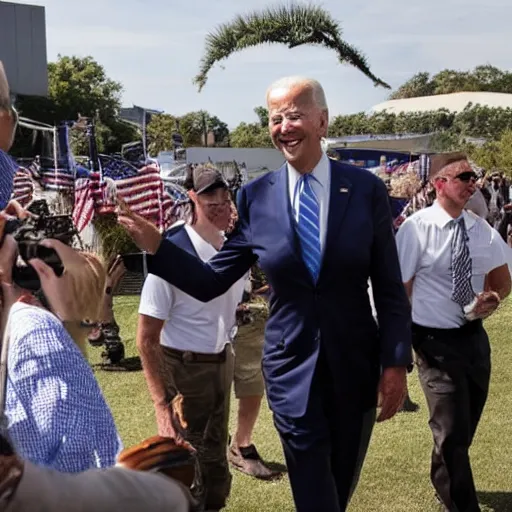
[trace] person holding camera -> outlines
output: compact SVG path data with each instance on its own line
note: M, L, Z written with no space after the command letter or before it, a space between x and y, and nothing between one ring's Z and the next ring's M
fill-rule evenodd
M0 431L0 509L5 512L52 512L56 510L63 512L84 512L92 510L99 512L115 512L121 509L125 512L134 512L142 510L149 512L191 512L192 504L189 492L181 483L161 474L154 474L117 467L105 469L92 469L76 474L63 473L31 463L14 450L4 431ZM12 144L16 125L16 113L10 106L9 90L3 67L0 60L0 211L8 205L8 213L22 218L26 214L9 201L12 192L15 164L6 153ZM4 333L10 308L17 298L16 290L9 277L17 245L11 237L6 237L0 245L1 273L0 338L4 347L9 338ZM56 312L66 318L70 305L74 315L77 311L72 304L68 304L52 270L35 262L45 294ZM61 341L63 350L72 346L71 338L58 322L53 322L53 329L45 332L50 342ZM160 450L156 455L151 446L143 454L155 463L166 465L165 459L172 459L172 454ZM68 268L77 262L71 254L56 243L61 261ZM0 407L0 430L6 422L5 411ZM86 402L80 404L86 413L90 411ZM39 351L46 350L45 346L38 344ZM144 457L139 457L139 462L144 464ZM85 379L92 377L90 372ZM0 398L3 404L4 394Z
M92 305L99 304L105 277L103 268L92 255L83 255L55 240L42 241L40 245L56 250L66 271L58 278L53 269L40 259L27 262L36 270L51 311L42 307L32 294L16 285L12 280L11 270L16 260L17 248L14 238L7 234L0 248L0 267L2 286L5 336L8 344L8 362L6 412L9 421L8 433L17 451L31 462L62 471L73 473L96 467L108 467L114 465L122 446L112 415L87 360L70 334L79 339L86 328L81 323L88 318L83 314L94 313Z
M39 279L50 311L42 307L30 293L13 282L13 268L17 260L18 250L15 239L6 233L7 215L0 216L0 276L3 298L1 308L3 329L5 333L3 344L8 343L6 402L5 413L8 419L8 433L18 453L33 463L72 473L95 467L108 467L114 465L122 446L112 415L89 365L69 332L77 339L83 338L83 320L96 321L94 305L98 305L104 290L105 272L97 259L91 255L83 255L55 240L42 241L35 253L50 252L59 259L65 272L58 278L53 269L40 259L22 262L25 266L31 264ZM8 84L0 62L0 210L5 209L10 200L16 166L7 153L13 143L17 120L17 114L11 105Z

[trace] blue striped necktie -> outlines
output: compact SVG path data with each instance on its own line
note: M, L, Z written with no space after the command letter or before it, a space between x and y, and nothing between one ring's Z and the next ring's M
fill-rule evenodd
M298 234L301 243L303 259L315 282L318 278L320 268L321 256L320 231L320 224L319 220L320 214L319 202L312 188L311 183L314 178L309 174L305 174L300 178L302 187L299 196Z

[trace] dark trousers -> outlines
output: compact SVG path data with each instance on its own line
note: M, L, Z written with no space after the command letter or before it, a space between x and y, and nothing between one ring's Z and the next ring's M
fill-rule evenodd
M477 321L469 324L460 329L437 330L413 326L413 343L417 356L420 381L426 397L430 414L429 424L433 434L434 444L431 467L431 478L439 498L449 512L475 512L480 511L469 458L469 450L487 399L491 369L489 340L481 322Z
M165 369L167 378L166 391L170 401L179 391L183 396L183 414L187 425L187 440L196 448L201 469L203 482L202 495L194 497L204 504L204 508L217 510L224 507L230 492L232 479L227 458L228 428L231 386L233 377L234 359L232 345L227 345L225 351L225 360L221 362L209 362L189 360L177 351L163 347Z
M341 512L345 510L358 481L371 436L376 414L375 408L366 412L359 410L355 407L351 410L342 409L342 401L334 394L327 365L319 360L310 395L311 399L305 416L298 418L287 418L274 413L274 421L282 442L290 483L297 512Z

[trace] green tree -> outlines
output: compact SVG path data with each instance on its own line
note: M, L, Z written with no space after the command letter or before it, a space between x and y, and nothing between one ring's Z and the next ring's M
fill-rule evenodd
M231 146L239 148L254 148L273 147L272 142L269 134L268 127L262 127L260 123L247 123L241 122L231 133L230 138Z
M465 109L457 114L441 109L437 111L395 114L384 112L377 113L367 116L364 112L345 116L338 116L332 119L329 132L331 136L341 136L361 134L385 134L430 133L444 131L450 131L461 137L482 137L488 139L498 139L504 131L512 129L512 109L493 108L477 105L470 105Z
M177 131L177 118L168 114L153 115L151 121L147 126L147 130L146 130L149 153L152 155L156 155L161 151L173 150L172 134Z
M200 146L204 145L204 139L205 131L214 133L214 141L216 146L222 146L227 145L229 136L229 130L227 124L223 122L216 116L214 116L205 111L198 111L194 112L190 112L179 118L180 132L184 140L185 147Z
M390 99L399 99L459 92L468 91L476 92L481 91L503 93L512 93L512 72L505 71L490 65L482 65L477 67L472 71L462 71L446 69L432 76L426 72L421 72L416 74L402 85L390 95Z
M418 97L431 95L435 92L428 72L419 72L401 86L394 92L390 95L390 99L398 99Z
M467 144L463 148L474 161L478 165L489 171L502 171L512 178L512 129L506 129L501 135L498 140L490 141L481 146Z
M22 116L52 125L57 125L64 121L77 120L79 115L96 119L98 145L101 151L110 152L119 151L122 144L141 138L134 126L119 120L118 115L121 103L122 85L108 77L103 66L90 57L63 56L59 55L57 61L48 63L49 94L47 98L29 97L21 96L18 100L17 106ZM78 145L72 149L82 153L84 148L83 135L74 134L73 139ZM19 140L20 145L23 146L23 141Z
M364 56L356 49L342 39L342 30L338 22L332 18L330 14L322 8L314 6L292 4L288 7L267 8L258 12L254 12L244 16L238 15L230 22L218 26L213 33L207 34L205 42L205 52L200 64L200 70L194 81L198 86L200 91L206 83L208 73L216 63L225 59L234 53L257 45L272 43L280 43L292 48L303 45L313 45L320 46L335 51L341 64L349 64L357 68L373 81L376 86L391 87L372 73Z
M255 113L258 117L260 125L264 128L268 128L269 122L269 116L268 109L262 106L258 106L253 109Z

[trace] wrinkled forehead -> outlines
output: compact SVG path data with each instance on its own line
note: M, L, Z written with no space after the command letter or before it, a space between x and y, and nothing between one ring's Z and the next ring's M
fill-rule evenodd
M294 110L307 110L312 108L315 106L312 89L305 86L295 86L290 88L277 88L270 91L267 97L267 104L270 113L283 113Z

